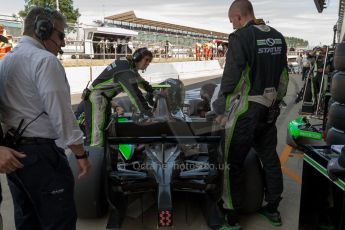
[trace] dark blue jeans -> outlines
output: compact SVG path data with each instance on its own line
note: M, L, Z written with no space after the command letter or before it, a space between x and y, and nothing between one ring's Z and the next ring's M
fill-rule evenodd
M77 218L74 200L74 179L65 154L63 150L54 144L48 143L37 145L22 145L15 148L18 151L24 152L27 156L21 160L24 167L8 175L8 183L13 198L15 214L15 224L17 230L72 230L76 229L76 220Z

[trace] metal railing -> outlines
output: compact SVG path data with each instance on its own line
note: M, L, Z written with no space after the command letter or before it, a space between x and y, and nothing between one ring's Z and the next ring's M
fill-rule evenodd
M93 60L102 60L106 62L110 59L117 59L129 56L133 53L135 49L142 47L146 47L152 52L155 59L159 62L174 60L196 60L196 50L195 46L178 45L164 44L164 42L153 43L145 42L134 41L133 43L121 43L105 41L97 41L95 42L79 40L65 40L66 45L67 46L63 47L64 52L63 59L75 59L76 62L81 59L90 59L91 63ZM200 49L201 60L209 60L221 58L225 55L221 52L217 52L217 48L213 48L211 52L208 50L208 58L206 59L203 49Z

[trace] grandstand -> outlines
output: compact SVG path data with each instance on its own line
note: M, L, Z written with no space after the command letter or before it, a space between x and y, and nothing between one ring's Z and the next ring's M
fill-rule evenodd
M188 46L193 45L198 42L200 43L209 42L213 40L227 40L229 34L210 30L202 29L194 27L176 24L176 18L173 23L168 19L158 17L151 14L149 15L142 12L130 11L105 17L105 21L107 24L122 28L138 31L139 35L134 39L147 43L160 43L168 41L176 45ZM188 24L190 25L190 21Z

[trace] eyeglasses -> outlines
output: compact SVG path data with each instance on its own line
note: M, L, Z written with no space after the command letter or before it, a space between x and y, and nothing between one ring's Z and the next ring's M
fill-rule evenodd
M60 40L64 40L65 38L65 33L60 31L55 28L53 29L59 33L58 37L59 35Z

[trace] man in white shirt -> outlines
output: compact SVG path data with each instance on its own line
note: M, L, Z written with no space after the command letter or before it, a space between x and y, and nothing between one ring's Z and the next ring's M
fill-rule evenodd
M71 106L69 85L63 67L56 56L65 44L64 40L65 36L64 31L66 25L65 18L57 11L35 6L28 14L25 20L24 35L16 47L4 59L0 65L0 114L6 130L13 131L23 122L19 134L20 138L16 138L12 147L19 152L23 152L27 156L19 160L23 166L8 175L8 181L14 204L16 229L55 229L68 230L76 228L76 210L74 202L74 179L63 149L69 147L75 154L79 168L79 177L86 175L91 167L83 146L83 135L76 122Z

